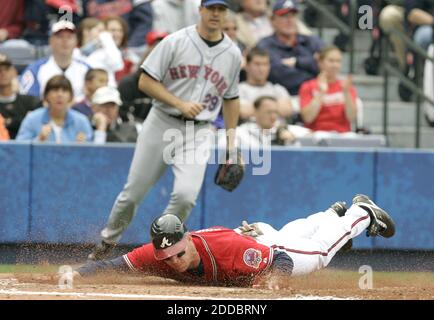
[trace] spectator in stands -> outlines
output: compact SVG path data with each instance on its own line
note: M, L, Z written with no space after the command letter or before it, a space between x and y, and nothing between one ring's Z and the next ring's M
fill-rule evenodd
M90 119L92 118L93 114L93 110L91 104L92 97L95 92L98 88L104 87L108 85L108 74L106 70L100 69L91 69L86 72L85 78L85 96L84 100L74 105L72 108L73 109L80 112L85 115Z
M146 36L152 29L153 23L153 13L152 9L151 0L133 0L133 8L128 17L128 21L130 32L128 39L128 47L138 47L144 45Z
M434 1L430 0L406 0L405 5L406 14L406 18L409 23L414 30L414 41L421 46L426 50L433 41L434 10Z
M56 75L64 74L71 82L73 86L74 98L75 101L81 101L84 97L84 76L89 68L87 64L77 59L73 58L73 51L77 44L77 38L74 24L66 20L62 20L52 25L50 40L50 46L52 50L52 54L50 57L41 59L29 65L24 71L20 79L21 93L41 97L44 91L47 81Z
M116 81L118 82L125 76L134 73L137 69L140 58L132 51L127 48L128 36L128 26L125 20L121 17L111 16L113 17L108 17L103 20L107 31L112 34L114 41L117 46L121 51L124 65L123 69L116 72L115 75Z
M102 19L113 16L119 16L128 21L130 32L128 43L128 47L138 47L144 45L146 34L152 29L153 15L151 4L152 0L87 0L84 6L85 15L89 17L94 17L98 19Z
M39 99L32 96L18 94L14 88L14 81L17 77L17 71L8 57L0 53L0 115L3 115L4 123L11 139L15 138L21 123L27 113L28 112L37 108L40 104Z
M105 30L105 26L103 22L95 18L91 17L82 20L77 29L78 48L74 52L74 57L84 61L92 68L103 69L107 71L109 78L109 85L115 87L117 86L115 76L115 72L123 70L124 64L122 53L115 42L111 33Z
M24 0L4 0L1 2L0 19L0 43L5 41L11 39L19 38L23 32L24 26Z
M10 138L8 131L6 128L5 123L5 121L1 114L0 115L0 141L8 141Z
M238 30L237 35L239 40L249 48L250 48L256 45L258 41L273 34L273 27L269 18L270 14L267 0L240 0L241 12L237 14L237 20ZM305 35L311 35L312 33L302 21L296 18L296 23L300 34ZM291 0L295 2L299 0Z
M381 10L379 19L379 23L382 30L387 33L393 30L405 31L404 7L395 4L391 4L386 6ZM406 63L406 48L405 44L401 38L395 35L391 35L390 40L392 44L397 57L401 69L404 70Z
M339 48L333 46L329 46L322 49L319 54L319 63L320 73L318 77L302 84L300 91L300 97L301 115L306 127L316 131L333 131L342 133L351 131L351 122L356 121L357 111L357 94L355 89L352 84L352 79L350 75L342 81L338 78L342 65L342 54Z
M129 121L134 120L141 123L145 120L150 110L152 99L141 90L138 87L138 83L142 70L138 69L135 73L125 77L120 81L118 89L120 93L123 103L120 109L120 115L124 121ZM152 30L146 36L147 49L142 58L143 62L153 49L162 39L168 35L168 33L156 30ZM130 118L132 114L133 119ZM140 66L143 63L139 63Z
M310 133L310 130L305 128L286 124L279 121L278 102L274 97L268 96L262 96L255 100L254 103L255 122L245 123L238 127L236 132L238 145L244 147L257 147L267 145L289 145L294 143L297 137Z
M269 15L267 3L267 0L241 0L240 3L242 10L241 12L237 14L237 26L238 24L237 38L248 47L253 47L262 38L270 36L273 32L273 28L269 19Z
M285 88L278 84L273 84L267 81L270 71L270 58L268 52L261 48L255 47L248 51L247 56L246 70L247 80L239 84L240 104L240 120L250 120L255 114L254 102L258 97L265 96L270 96L276 99L278 106L278 115L283 118L289 118L292 114L293 110L290 96Z
M308 36L302 35L298 32L297 23L298 6L294 1L288 0L277 0L273 8L272 23L275 33L268 37L262 39L257 46L268 51L270 55L271 63L271 69L269 79L272 83L278 83L284 86L292 96L296 96L302 83L315 77L318 73L318 69L314 55L324 46L323 41L315 36ZM293 105L296 111L298 106Z
M79 15L82 8L79 4L80 0L25 0L25 14L24 12L25 28L23 34L23 38L34 45L48 45L49 39L50 27L54 24L59 21L59 17L63 15L62 13L67 13L64 11L60 11L65 9L65 3L68 7L67 17L69 20L72 12L72 23L77 24L79 20Z
M56 75L49 80L44 89L44 100L47 106L39 108L26 115L20 127L16 140L25 141L50 141L58 143L91 141L93 133L90 123L86 116L70 108L73 101L73 89L70 81L63 75Z
M122 16L126 17L133 9L133 2L138 2L141 0L86 0L84 6L85 16L99 18L97 19L102 19L106 18L110 16Z
M138 133L134 122L123 122L119 116L119 108L122 103L119 92L114 88L105 86L97 89L92 98L92 107L94 112L93 121L96 129L95 134L95 143L116 142L136 142Z
M227 13L225 17L225 23L224 21L223 31L231 38L233 42L237 44L242 53L246 50L246 45L238 39L237 33L238 29L237 20L235 13L231 11L227 11Z
M153 0L151 4L153 12L153 24L152 29L164 31L170 33L177 31L182 28L195 24L199 21L199 7L202 0Z

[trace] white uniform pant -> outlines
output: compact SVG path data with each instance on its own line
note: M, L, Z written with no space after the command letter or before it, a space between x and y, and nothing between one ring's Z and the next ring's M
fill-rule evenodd
M329 210L311 215L304 219L300 219L290 222L278 231L268 224L259 222L258 226L264 234L256 238L258 242L271 247L277 250L284 252L290 256L294 264L292 275L294 276L306 274L325 268L330 262L339 249L350 239L355 237L362 233L370 224L370 217L365 210L356 205L352 205L343 217L339 217L333 211Z

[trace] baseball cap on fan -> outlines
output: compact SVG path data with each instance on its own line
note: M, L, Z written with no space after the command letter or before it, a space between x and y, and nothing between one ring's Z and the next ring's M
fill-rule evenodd
M170 214L164 214L153 221L151 225L150 235L151 237L154 249L154 257L158 260L163 260L178 254L186 249L188 242L187 234L188 235L187 229L180 219L176 215Z
M64 30L68 30L74 33L75 33L76 29L74 24L72 22L65 20L60 20L52 25L50 34L53 35L59 32Z
M294 13L298 12L298 7L297 0L277 0L274 5L273 8L273 14L279 16L285 15L286 14L290 12L294 12Z
M206 7L213 5L222 5L226 7L229 7L227 0L202 0L201 2L201 6Z
M99 105L112 102L119 106L123 105L122 104L122 100L121 100L119 91L115 88L106 86L107 87L101 87L96 90L92 97L92 103L95 104Z

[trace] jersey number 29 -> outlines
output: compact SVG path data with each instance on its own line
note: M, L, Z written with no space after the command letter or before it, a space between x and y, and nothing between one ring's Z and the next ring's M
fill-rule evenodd
M218 96L212 95L209 92L205 97L204 104L209 111L212 111L217 107L219 100Z

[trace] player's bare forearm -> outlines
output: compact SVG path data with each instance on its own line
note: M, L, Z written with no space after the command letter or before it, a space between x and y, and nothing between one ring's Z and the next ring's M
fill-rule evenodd
M160 101L167 105L177 108L183 101L174 95L166 89L162 83L154 79L145 73L142 73L139 79L139 89L143 92L155 99Z
M239 118L240 106L240 99L234 99L232 100L224 100L223 107L223 115L225 124L227 140L227 150L234 150L235 146L235 130L237 126Z

